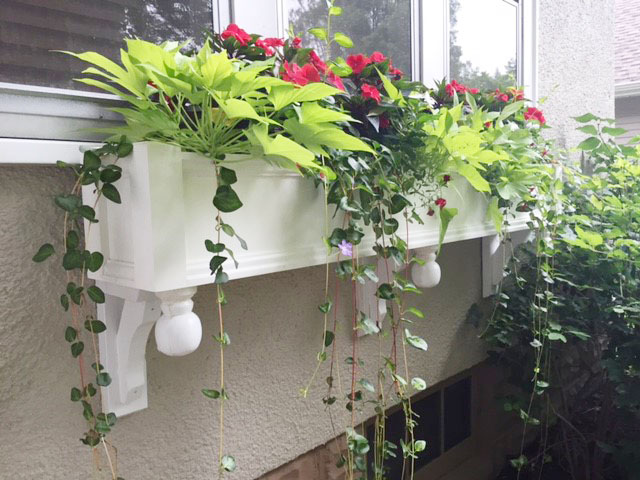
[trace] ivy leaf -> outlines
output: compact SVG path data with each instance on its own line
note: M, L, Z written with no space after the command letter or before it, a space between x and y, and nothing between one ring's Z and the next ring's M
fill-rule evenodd
M221 469L227 472L233 472L236 468L236 462L234 458L234 457L228 455L224 455L221 460L221 464L220 465Z
M84 343L79 341L80 342L73 343L71 346L71 352L73 357L76 358L83 352L84 348Z
M216 208L222 212L229 213L239 209L243 205L235 191L228 185L219 185L214 198L213 203Z
M375 392L375 388L374 386L369 380L365 379L361 379L358 383L366 390L373 393Z
M209 252L214 253L219 253L225 250L225 244L221 243L216 243L214 244L211 240L207 239L206 241L205 239L205 247Z
M559 340L565 343L567 342L566 337L562 334L558 332L552 332L548 333L547 338L552 341L557 341Z
M420 337L412 335L408 329L405 329L405 338L408 344L416 348L424 351L428 351L428 345L426 341Z
M98 334L104 332L107 328L105 324L101 321L97 320L86 320L84 324L85 329L91 332Z
M77 332L75 328L71 326L68 326L65 331L65 340L70 343L74 342L76 340L77 336Z
M68 194L70 195L62 195L56 196L54 200L55 204L64 210L68 212L72 212L78 207L80 206L81 202L79 196Z
M218 390L208 389L202 389L201 392L207 397L212 399L216 399L220 398L220 393Z
M327 330L325 333L324 340L324 345L325 347L329 347L333 342L335 337L334 333L331 331Z
M215 255L210 261L210 266L211 274L213 275L218 269L227 259L227 257L222 256L218 255Z
M86 205L83 205L78 208L78 213L84 218L93 223L98 222L95 218L95 211L93 208Z
M68 311L69 307L69 299L68 295L64 294L62 296L61 294L60 301L61 305L65 311Z
M89 296L95 303L100 304L104 303L105 301L105 295L103 291L98 287L94 285L95 286L92 286L88 287L87 292Z
M411 381L411 384L413 388L417 391L422 391L426 389L427 387L426 383L423 379L418 377L414 377Z
M219 268L216 274L214 282L216 284L223 284L228 282L229 278L227 274L221 269L223 268Z
M71 390L70 398L72 402L76 402L82 399L82 394L80 390L78 388L74 387Z
M108 199L115 203L120 204L121 202L121 197L119 192L116 187L109 183L103 185L101 189L101 193Z
M87 267L91 272L95 272L99 270L103 264L104 257L101 253L96 251L90 254L87 264Z
M101 386L106 387L110 385L112 381L111 377L110 376L107 372L100 372L96 377L96 383Z
M133 144L128 142L123 142L118 145L117 150L116 152L118 157L122 158L127 156L132 152L133 148Z
M231 185L237 182L237 176L234 170L224 167L220 167L220 173L218 177L219 185Z
M395 294L391 285L387 283L382 283L378 288L376 295L377 296L382 299L386 300L390 300L394 298L395 298Z
M72 270L78 268L82 268L84 264L84 258L81 252L77 250L73 250L67 252L63 257L62 265L65 270Z
M491 219L493 223L497 233L501 233L502 228L504 220L504 217L498 205L498 197L492 197L487 209L487 216Z
M51 256L54 252L54 248L51 244L47 243L40 247L38 251L32 258L33 261L38 263L42 262Z
M92 150L84 151L83 160L83 168L86 170L93 170L98 169L101 165L101 160L99 156Z

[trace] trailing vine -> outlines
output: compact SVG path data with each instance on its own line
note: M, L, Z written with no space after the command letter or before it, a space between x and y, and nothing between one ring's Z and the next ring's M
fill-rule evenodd
M100 452L104 453L107 470L113 480L123 480L118 474L117 451L107 438L116 422L116 414L102 411L102 397L101 388L107 388L111 382L111 376L100 363L97 336L106 330L106 325L94 316L95 305L105 303L105 294L98 286L87 284L87 272L96 272L101 268L104 260L102 252L86 250L82 222L88 223L87 235L93 224L98 222L95 209L100 197L115 203L121 203L120 195L114 184L121 176L122 169L117 164L118 159L129 155L133 147L123 136L117 143L108 143L99 148L85 151L81 166L58 161L57 166L72 171L76 179L70 193L58 195L54 199L55 205L64 212L62 239L61 267L66 271L66 290L60 297L60 303L65 312L70 312L70 323L65 329L64 338L70 345L71 355L78 363L79 384L71 389L70 396L71 402L78 402L82 407L82 415L88 428L80 441L91 449L94 455L94 469L101 472L103 467ZM46 243L40 247L32 261L43 262L56 253L52 243ZM95 201L93 205L83 204L82 188L94 188ZM88 342L89 348L84 347Z

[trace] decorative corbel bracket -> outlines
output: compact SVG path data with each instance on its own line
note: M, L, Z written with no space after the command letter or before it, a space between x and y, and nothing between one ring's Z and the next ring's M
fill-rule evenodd
M488 297L496 294L504 276L504 269L510 257L517 246L529 240L534 233L530 230L526 229L512 232L505 238L500 235L487 236L482 238L482 279L483 297Z
M105 292L105 303L98 305L98 318L105 323L107 330L99 336L100 362L113 378L111 385L102 388L103 409L108 412L113 412L119 417L144 409L148 406L147 391L146 360L145 356L146 346L151 329L160 318L160 322L156 327L156 335L159 351L174 356L185 355L192 352L198 347L201 337L200 319L191 311L193 304L191 297L197 292L195 287L165 292L153 293L121 286L105 282L98 282L99 287Z

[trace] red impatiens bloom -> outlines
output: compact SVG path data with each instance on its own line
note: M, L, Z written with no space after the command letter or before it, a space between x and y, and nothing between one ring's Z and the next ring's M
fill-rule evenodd
M371 60L362 54L356 55L351 55L347 57L346 62L352 70L354 74L358 75L362 72L365 67L371 63Z
M369 58L370 61L374 63L380 63L385 61L386 57L381 52L377 51L375 51Z
M451 176L449 175L444 175L443 177L443 181L446 185L450 180L451 182Z
M534 107L529 107L524 114L525 121L526 120L532 120L530 119L536 120L542 125L546 124L546 120L544 116L542 111Z
M275 50L269 45L267 44L266 40L261 39L257 39L255 42L255 46L260 48L263 49L266 56L272 56L275 54Z
M316 68L312 64L308 63L301 67L295 64L290 64L285 60L283 78L285 80L301 86L307 85L308 83L321 82L320 74Z
M280 38L268 37L269 38L264 38L264 43L269 46L272 47L279 47L284 46L284 40Z
M399 78L403 76L404 74L405 73L401 70L392 66L390 61L389 68L389 73L392 75L394 75Z
M231 23L226 30L221 33L221 37L225 40L232 37L239 43L244 46L247 46L249 41L253 38L244 30L240 28L235 24Z
M430 207L427 213L428 216L433 216L435 213L435 211L431 208Z
M331 84L332 84L337 88L341 90L345 91L345 87L341 78L336 74L332 71L328 71L327 78Z
M485 122L484 126L486 127L484 128L488 128L487 129L492 127L492 122L490 121L486 122Z
M455 80L450 81L452 82L444 86L446 91L449 96L453 96L456 92L459 93L464 93L468 92L472 94L476 94L479 93L479 89L475 88L470 88L464 85L459 83Z
M381 101L381 97L380 93L376 87L367 84L363 84L361 88L363 98L370 98L374 100L378 103L382 102Z
M508 87L507 91L516 101L523 100L524 98L524 92L514 87Z
M496 89L495 93L495 97L498 101L507 102L508 102L509 98L507 94L500 91L500 89Z
M323 73L327 72L327 67L326 63L324 63L316 53L314 50L311 50L309 54L310 62L315 66L317 70Z
M434 203L441 209L445 207L447 202L444 198L438 198Z
M299 37L295 37L292 41L292 47L296 48L300 48L302 43L302 39Z
M379 116L379 128L381 129L385 129L389 127L390 123L389 117L385 114L383 114Z

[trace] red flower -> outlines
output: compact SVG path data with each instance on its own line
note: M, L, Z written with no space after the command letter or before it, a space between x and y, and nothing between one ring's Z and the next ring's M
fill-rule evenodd
M290 64L285 61L284 68L283 79L298 85L303 86L309 83L320 82L322 81L318 71L311 63L305 64L302 68L295 64Z
M381 102L381 98L380 93L376 87L367 84L363 84L361 88L363 98L370 98L374 100L379 104Z
M447 202L446 201L444 198L438 198L434 203L441 209L445 207Z
M267 44L266 40L261 39L257 39L255 42L255 46L263 49L266 56L272 56L275 54L275 50L269 45Z
M495 97L498 101L507 102L508 102L509 98L507 94L502 92L498 89L496 89L495 93Z
M529 107L524 114L525 121L526 120L532 120L530 119L536 120L542 125L546 124L546 120L544 116L542 111L534 107Z
M455 80L452 80L451 83L447 84L445 88L446 91L449 96L453 96L455 92L460 93L464 93L468 92L474 94L479 93L479 89L475 88L470 88L464 85L459 83Z
M230 24L225 31L222 32L221 37L225 40L232 37L239 43L244 46L247 46L248 42L253 38L244 30L240 28L235 24Z
M443 178L443 180L445 184L449 182L450 180L451 182L451 176L449 175L444 175Z
M264 43L269 46L272 47L279 47L284 46L284 40L279 38L276 38L271 37L267 38L264 38Z
M381 52L377 51L375 51L369 58L370 61L374 63L380 63L385 62L386 58Z
M353 73L357 75L361 73L364 68L371 63L371 60L362 54L356 55L351 55L347 57L346 62L352 69Z
M314 50L310 50L309 56L311 63L315 66L317 70L323 73L327 72L327 66L320 58L316 53Z
M397 76L399 78L403 76L404 74L405 73L401 70L397 68L393 67L391 60L389 62L389 74Z
M435 213L435 211L431 208L430 207L427 213L428 216L433 216Z
M327 77L330 83L331 83L337 88L341 90L345 91L345 87L343 83L341 78L332 71L329 71Z
M489 121L484 124L485 128L491 128L492 124L493 123Z
M525 99L524 98L524 92L521 90L517 89L514 87L509 87L507 90L509 94L511 94L513 98L517 101Z
M387 115L385 114L383 114L379 116L379 128L384 129L388 128L390 124L390 121Z
M302 39L299 37L295 37L292 41L292 47L295 48L299 48L301 47Z

